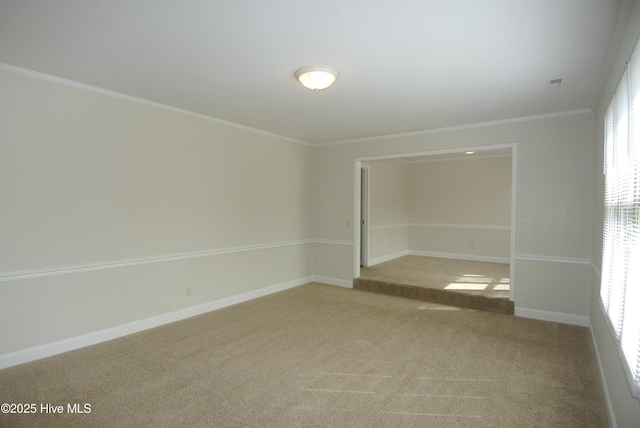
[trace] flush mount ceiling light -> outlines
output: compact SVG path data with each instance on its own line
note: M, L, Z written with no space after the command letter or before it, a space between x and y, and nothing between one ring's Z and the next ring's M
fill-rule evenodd
M296 71L295 75L302 85L317 92L327 88L338 78L339 74L335 68L328 66L312 66L300 68Z

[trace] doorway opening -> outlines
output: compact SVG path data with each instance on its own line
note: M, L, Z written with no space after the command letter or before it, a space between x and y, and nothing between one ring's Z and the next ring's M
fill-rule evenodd
M360 169L360 238L360 256L359 258L361 267L365 267L369 265L369 211L369 167L361 164Z
M507 187L504 191L510 194L510 201L505 200L505 204L511 204L507 208L510 212L509 217L504 219L507 225L497 227L508 242L508 256L500 257L500 263L509 263L508 293L510 302L515 301L516 291L514 273L515 246L516 181L517 173L517 143L505 144L420 152L358 158L354 160L354 223L358 223L360 227L354 227L354 252L353 279L359 278L361 273L361 267L366 267L379 262L381 258L376 258L375 239L371 239L372 230L377 231L382 227L377 225L372 228L370 222L370 195L376 185L371 178L370 161L398 160L410 163L415 162L442 162L453 160L470 159L468 152L474 152L473 157L477 159L484 157L510 157L510 164L503 164L505 168L510 168L510 184L505 172L504 180L508 181L502 184ZM443 225L458 229L457 234L465 234L465 227L470 234L474 233L474 225ZM407 248L406 254L421 253ZM409 226L426 226L420 225L407 224L407 230L410 230ZM440 225L426 225L436 227Z

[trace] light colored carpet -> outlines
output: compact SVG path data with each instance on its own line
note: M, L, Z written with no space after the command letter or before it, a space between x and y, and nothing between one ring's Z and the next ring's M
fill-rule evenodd
M509 314L514 314L514 304L509 300L510 286L510 264L493 263L418 256L404 256L396 259L368 267L361 267L361 277L354 279L354 288L388 294L419 299L457 306Z
M418 256L404 256L393 260L368 267L361 267L361 277L424 287L433 288L476 295L481 295L492 298L509 298L510 278L510 269L509 264L481 262Z
M606 427L605 413L589 331L585 328L437 305L415 300L317 284L310 284L239 305L94 346L0 371L0 402L16 403L91 404L91 413L78 415L62 414L0 415L0 426L7 427L176 427L413 427Z

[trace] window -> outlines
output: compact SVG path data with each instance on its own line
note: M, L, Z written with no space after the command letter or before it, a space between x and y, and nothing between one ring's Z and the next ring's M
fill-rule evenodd
M605 133L604 137L605 155L605 209L603 247L603 260L600 297L602 305L609 321L626 370L633 395L640 398L640 141L640 49L637 45L605 116Z

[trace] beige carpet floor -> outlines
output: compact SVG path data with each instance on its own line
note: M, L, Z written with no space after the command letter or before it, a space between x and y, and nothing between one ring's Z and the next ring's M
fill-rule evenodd
M481 262L418 256L404 256L399 258L372 266L361 268L361 276L354 281L354 288L425 300L452 305L512 314L514 310L513 303L509 300L510 286L510 264Z
M130 336L0 371L0 402L62 405L90 403L90 414L0 414L0 426L5 427L490 427L606 427L606 418L590 335L586 328L514 317L495 313L455 308L404 298L316 284L311 284Z
M509 264L460 260L409 255L369 267L361 267L361 277L402 283L431 288L445 289L451 291L485 296L493 298L509 298L510 278L510 268Z

